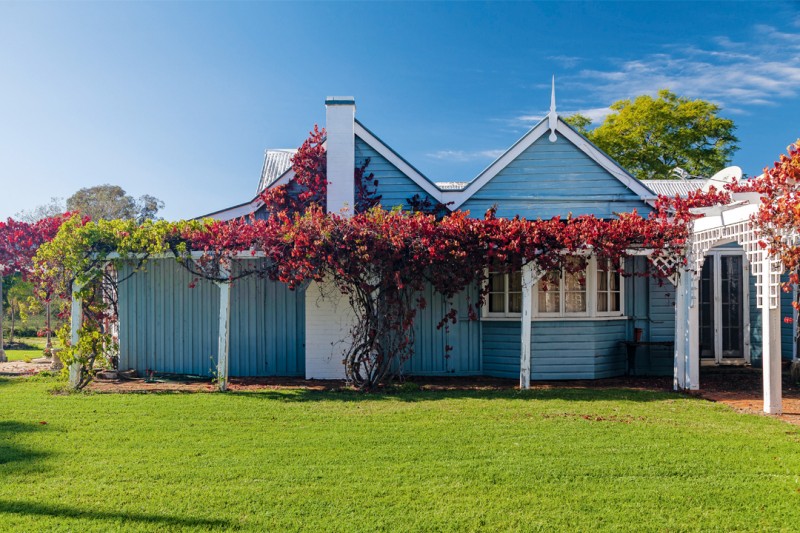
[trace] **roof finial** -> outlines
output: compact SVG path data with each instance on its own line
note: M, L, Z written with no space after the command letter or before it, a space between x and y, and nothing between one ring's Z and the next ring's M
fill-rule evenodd
M558 118L556 110L555 82L555 76L553 75L552 79L551 102L550 107L550 111L548 115L548 126L550 130L549 140L554 143L557 139L555 131L557 126Z

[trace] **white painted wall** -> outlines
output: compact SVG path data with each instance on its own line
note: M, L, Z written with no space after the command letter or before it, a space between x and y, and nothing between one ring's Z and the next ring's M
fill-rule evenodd
M326 98L326 133L327 176L329 182L327 190L327 208L329 212L339 213L346 208L351 215L354 207L355 139L354 135L355 103L353 97L334 97Z
M353 313L346 296L342 295L331 283L321 284L312 281L305 293L306 368L306 379L344 379L345 375L342 360L347 346L344 339L349 338L349 332L353 323Z

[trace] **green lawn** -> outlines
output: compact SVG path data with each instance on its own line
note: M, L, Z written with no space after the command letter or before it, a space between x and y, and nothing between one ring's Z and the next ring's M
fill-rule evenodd
M15 336L15 344L24 344L29 346L23 349L6 347L5 349L7 357L9 361L21 361L30 360L44 356L43 352L46 344L46 339L38 337L30 337L16 338ZM53 339L54 346L57 340Z
M214 529L343 531L406 530L796 530L800 521L800 428L764 417L737 414L725 406L665 393L560 389L544 391L413 392L364 396L347 392L274 391L202 394L50 395L51 381L0 378L0 529L76 531Z

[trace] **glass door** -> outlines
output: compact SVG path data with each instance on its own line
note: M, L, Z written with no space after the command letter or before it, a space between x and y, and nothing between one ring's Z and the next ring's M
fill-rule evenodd
M719 276L720 296L719 300L720 326L721 339L719 339L721 355L721 359L739 359L744 357L744 317L743 286L743 266L742 256L736 255L720 255L719 260L720 267Z
M713 257L707 257L703 265L700 281L698 298L699 298L699 323L700 357L703 358L716 360L714 326L714 264Z
M744 261L741 253L710 252L705 261L701 274L698 292L700 356L705 359L715 361L717 364L744 360L746 347L745 336L746 332L745 319L747 308L746 278L744 274Z

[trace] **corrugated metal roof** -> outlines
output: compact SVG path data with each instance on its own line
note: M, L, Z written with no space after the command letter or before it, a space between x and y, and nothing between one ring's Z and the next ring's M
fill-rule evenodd
M469 182L456 182L450 181L452 182L436 182L435 185L441 190L462 190L466 188L469 184Z
M673 196L678 195L683 197L687 196L690 192L701 189L707 183L708 179L693 179L691 180L642 180L642 183L654 192L660 195Z
M292 167L291 158L296 153L296 149L269 149L265 151L265 157L260 180L256 194L260 193L288 170Z

